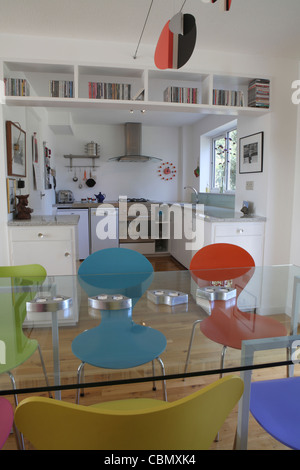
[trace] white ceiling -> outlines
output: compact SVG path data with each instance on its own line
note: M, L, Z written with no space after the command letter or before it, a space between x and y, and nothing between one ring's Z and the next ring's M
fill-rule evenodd
M207 50L232 51L250 54L260 54L268 56L300 59L300 0L232 0L231 11L225 12L220 8L222 0L214 4L206 3L200 0L152 0L125 0L0 0L0 33L53 37L100 40L132 43L133 55L136 50L149 9L152 5L146 25L142 36L138 54L142 54L143 45L153 45L153 53L162 28L168 20L182 8L182 12L194 15L197 26L197 48ZM102 123L101 113L95 111L73 110L73 122ZM130 116L118 114L119 121L139 120L145 124L150 123L149 116ZM182 115L173 113L171 122L168 116L168 125L179 125ZM116 113L109 114L106 110L105 117L106 123L115 122ZM156 124L166 124L165 116L158 114L155 120ZM192 114L188 116L191 122L200 118Z
M195 47L219 50L231 50L248 53L261 53L277 57L300 58L300 0L232 0L231 11L223 12L220 7L221 0L214 4L206 3L198 0L177 0L154 0L140 44L156 44L163 25L183 7L183 13L189 13L195 16L197 25L197 43ZM152 0L0 0L0 33L20 34L53 37L61 37L130 42L137 46L148 11Z

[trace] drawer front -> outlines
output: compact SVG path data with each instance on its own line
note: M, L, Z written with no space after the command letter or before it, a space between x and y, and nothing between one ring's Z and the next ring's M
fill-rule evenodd
M33 227L22 227L14 228L10 229L10 235L12 241L37 241L44 242L42 241L68 240L72 239L72 227L62 227L36 226Z
M253 236L259 236L264 234L264 224L262 223L234 223L230 224L220 224L215 226L215 237L220 237Z

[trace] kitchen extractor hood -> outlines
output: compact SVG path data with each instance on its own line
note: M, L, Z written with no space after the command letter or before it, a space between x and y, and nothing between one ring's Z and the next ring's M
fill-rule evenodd
M125 123L125 154L121 156L117 157L113 157L109 159L109 161L128 162L134 162L161 161L161 159L156 157L142 155L141 150L141 140L142 142L141 135L141 123Z

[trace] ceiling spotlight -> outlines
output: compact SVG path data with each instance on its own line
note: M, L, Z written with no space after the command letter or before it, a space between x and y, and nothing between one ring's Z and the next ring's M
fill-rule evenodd
M146 111L147 110L143 109L142 108L141 113L145 113Z
M130 113L133 114L133 109L130 109Z

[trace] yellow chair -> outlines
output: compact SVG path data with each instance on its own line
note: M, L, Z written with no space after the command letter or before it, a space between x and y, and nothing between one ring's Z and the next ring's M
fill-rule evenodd
M30 397L21 402L15 411L15 423L18 428L37 450L109 450L146 449L155 450L162 449L166 450L177 449L209 449L218 431L233 408L239 400L243 392L243 382L239 377L227 376L185 398L176 401L172 403L158 400L141 398L108 402L90 406L85 406L39 397Z

